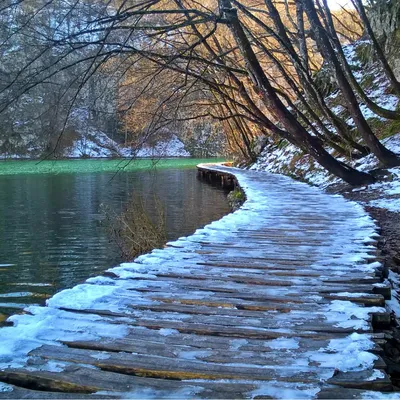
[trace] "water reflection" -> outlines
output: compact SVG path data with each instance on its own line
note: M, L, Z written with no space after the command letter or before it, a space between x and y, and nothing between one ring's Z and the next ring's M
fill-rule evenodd
M100 209L102 203L120 212L135 191L141 194L149 211L155 210L154 194L162 201L166 210L168 239L172 240L180 236L191 234L194 230L220 217L229 211L225 196L221 190L197 180L195 169L165 169L157 171L119 173L115 176L111 173L66 174L54 175L0 176L0 313L8 314L16 312L17 308L33 303L42 303L43 299L60 289L72 286L120 262L120 256L115 244L109 241L105 228L101 223L102 215ZM7 298L3 294L10 294Z

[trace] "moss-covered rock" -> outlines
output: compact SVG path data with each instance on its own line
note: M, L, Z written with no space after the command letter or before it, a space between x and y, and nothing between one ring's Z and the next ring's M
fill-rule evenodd
M246 199L245 193L239 188L238 187L231 191L227 196L229 204L232 210L234 211L240 208L245 201Z

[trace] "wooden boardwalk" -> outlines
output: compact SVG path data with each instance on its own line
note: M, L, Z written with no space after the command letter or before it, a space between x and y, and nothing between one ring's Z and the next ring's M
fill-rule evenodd
M331 398L358 398L364 395L377 396L376 392L393 390L381 357L384 335L373 331L373 324L384 324L388 317L384 307L389 288L382 281L381 266L376 260L376 227L360 206L281 176L221 167L201 166L203 174L223 175L225 180L234 174L247 195L247 201L241 209L187 237L107 272L105 276L89 279L86 283L60 293L49 300L47 307L32 307L27 314L13 318L16 326L0 329L0 382L0 398Z

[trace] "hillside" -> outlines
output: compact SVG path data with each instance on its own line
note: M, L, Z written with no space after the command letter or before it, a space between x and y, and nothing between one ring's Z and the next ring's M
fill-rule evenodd
M85 140L76 140L71 147L65 149L62 155L66 158L91 158L130 157L147 158L170 157L190 157L190 153L185 150L185 146L176 135L171 135L170 137L158 142L155 146L151 146L145 144L136 149L130 147L126 147L109 138L104 132L94 132L90 135L86 135Z
M288 175L322 188L328 188L341 182L339 178L332 176L309 156L285 140L269 141L256 161L250 168L254 170L262 170L274 173L280 173ZM358 81L364 89L368 96L381 106L394 111L400 105L398 97L390 93L389 83L388 82L376 63L365 57L368 41L359 41L344 47L345 53ZM396 121L389 121L375 114L362 103L361 108L364 115L383 143L392 151L400 154L400 123ZM363 188L349 189L358 191L367 190L378 190L391 200L372 203L370 205L385 205L393 210L400 211L400 193L392 188L400 178L400 168L392 168L386 172L386 181ZM338 91L332 83L332 88L326 99L327 103L337 115L343 117L350 126L354 126L354 122L349 115ZM361 158L353 157L350 153L348 158L341 157L340 160L362 171L372 171L379 168L379 162L373 154ZM335 155L334 150L328 149L331 154Z
M173 134L163 140L159 141L153 146L145 144L137 148L133 148L121 145L109 137L105 132L92 129L84 135L79 135L73 138L69 144L63 146L56 154L56 158L132 158L149 158L172 157L190 157L191 155L185 148L185 146L179 138ZM10 159L37 158L44 155L39 153L36 149L28 149L27 151L17 154L12 154L6 153L0 154L0 159ZM50 157L55 156L50 153Z

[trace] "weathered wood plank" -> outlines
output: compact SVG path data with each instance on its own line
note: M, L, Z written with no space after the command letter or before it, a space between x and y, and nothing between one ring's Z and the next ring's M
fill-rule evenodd
M319 373L318 368L314 367L297 368L287 364L280 367L276 365L259 367L255 365L250 365L245 368L239 364L219 364L180 359L174 359L133 354L127 355L120 353L109 353L107 359L101 352L64 347L45 345L31 352L30 356L41 357L45 359L65 361L79 364L84 363L93 365L105 371L137 376L154 378L187 380L192 379L218 380L225 379L245 379L266 381L309 382L315 382L319 380Z
M252 276L248 274L239 275L231 273L216 276L205 275L198 271L194 271L190 274L186 274L183 272L179 274L167 273L155 273L156 279L164 280L174 282L174 280L188 280L193 281L195 280L211 282L219 281L223 282L238 283L246 285L277 286L292 286L297 283L299 286L301 281L304 286L311 285L309 284L316 286L322 282L324 287L328 288L331 286L343 287L343 292L345 288L356 290L359 287L371 290L371 284L380 283L382 279L378 279L375 275L368 276L367 274L348 274L344 277L336 276L326 276L322 275L319 277L317 282L310 282L310 279L298 277L289 277L284 279L275 278L269 275ZM153 280L153 278L149 278L148 280Z
M29 371L22 369L12 369L5 371L0 371L0 379L17 385L14 392L5 392L3 398L61 398L97 398L101 399L116 398L145 398L149 397L158 398L170 397L175 398L190 398L199 396L203 398L224 398L228 397L237 398L249 398L245 394L257 388L257 383L239 382L196 382L147 378L122 374L77 366L68 368L62 373L43 371ZM103 395L95 393L104 391Z
M121 397L116 394L109 393L105 394L99 394L91 393L87 394L83 393L70 393L63 391L55 392L49 391L49 385L42 384L42 388L47 388L44 390L37 390L27 389L11 385L13 391L6 391L0 392L0 399L8 399L12 398L23 399L84 399L116 399Z
M142 354L148 354L169 357L176 357L182 352L191 352L195 355L197 350L211 350L217 353L223 351L223 356L228 354L231 359L240 358L241 352L258 354L265 353L267 358L269 353L279 352L282 358L282 351L286 357L295 357L303 353L307 353L311 351L321 351L329 348L330 340L326 339L301 338L299 337L293 338L285 343L286 339L282 337L282 340L233 339L227 340L223 338L210 336L210 337L203 336L199 337L195 335L164 336L146 332L141 335L136 331L134 339L128 338L111 340L106 338L99 341L62 341L61 343L73 348L111 352L124 352ZM383 355L383 350L381 346L374 344L369 351L377 355ZM375 368L384 369L385 366L381 358L375 362Z
M339 372L334 376L327 381L328 384L336 385L347 388L361 389L368 390L375 390L390 391L394 388L389 377L385 372L381 370L377 370L377 373L373 370L366 370L368 371L344 372Z
M300 279L296 276L286 280L269 280L246 277L215 277L215 279L210 279L203 276L200 279L196 277L184 276L166 279L167 275L162 276L158 276L146 284L146 288L140 289L131 288L133 290L145 292L150 291L161 291L163 286L169 288L173 287L177 290L187 291L205 291L235 293L242 293L247 290L249 284L258 285L251 289L254 294L266 294L270 291L281 291L283 294L285 290L283 287L287 287L288 293L301 293L305 295L320 293L353 292L371 294L376 293L376 288L369 284L362 283L356 284L339 283L326 281L321 284L321 280L313 281L309 279Z
M359 389L354 389L344 388L336 386L330 386L332 387L323 388L317 395L317 399L322 399L326 400L330 399L335 400L351 399L374 398L379 398L379 395L375 392L368 391Z
M168 312L164 309L162 315L158 311L154 312L146 308L145 311L134 312L130 314L113 313L105 311L100 314L107 316L107 322L129 326L137 326L152 329L175 329L180 332L184 333L209 334L213 335L218 334L222 336L229 336L227 332L231 332L233 337L250 332L249 335L259 334L260 330L264 331L269 330L278 330L284 328L297 332L303 331L312 332L345 333L350 333L358 330L353 327L345 328L334 327L331 323L327 321L323 313L316 313L306 319L304 313L293 313L282 317L268 318L275 315L265 313L257 318L245 316L223 315L224 314L214 315L188 315L183 312ZM363 325L359 330L364 333L369 331Z

